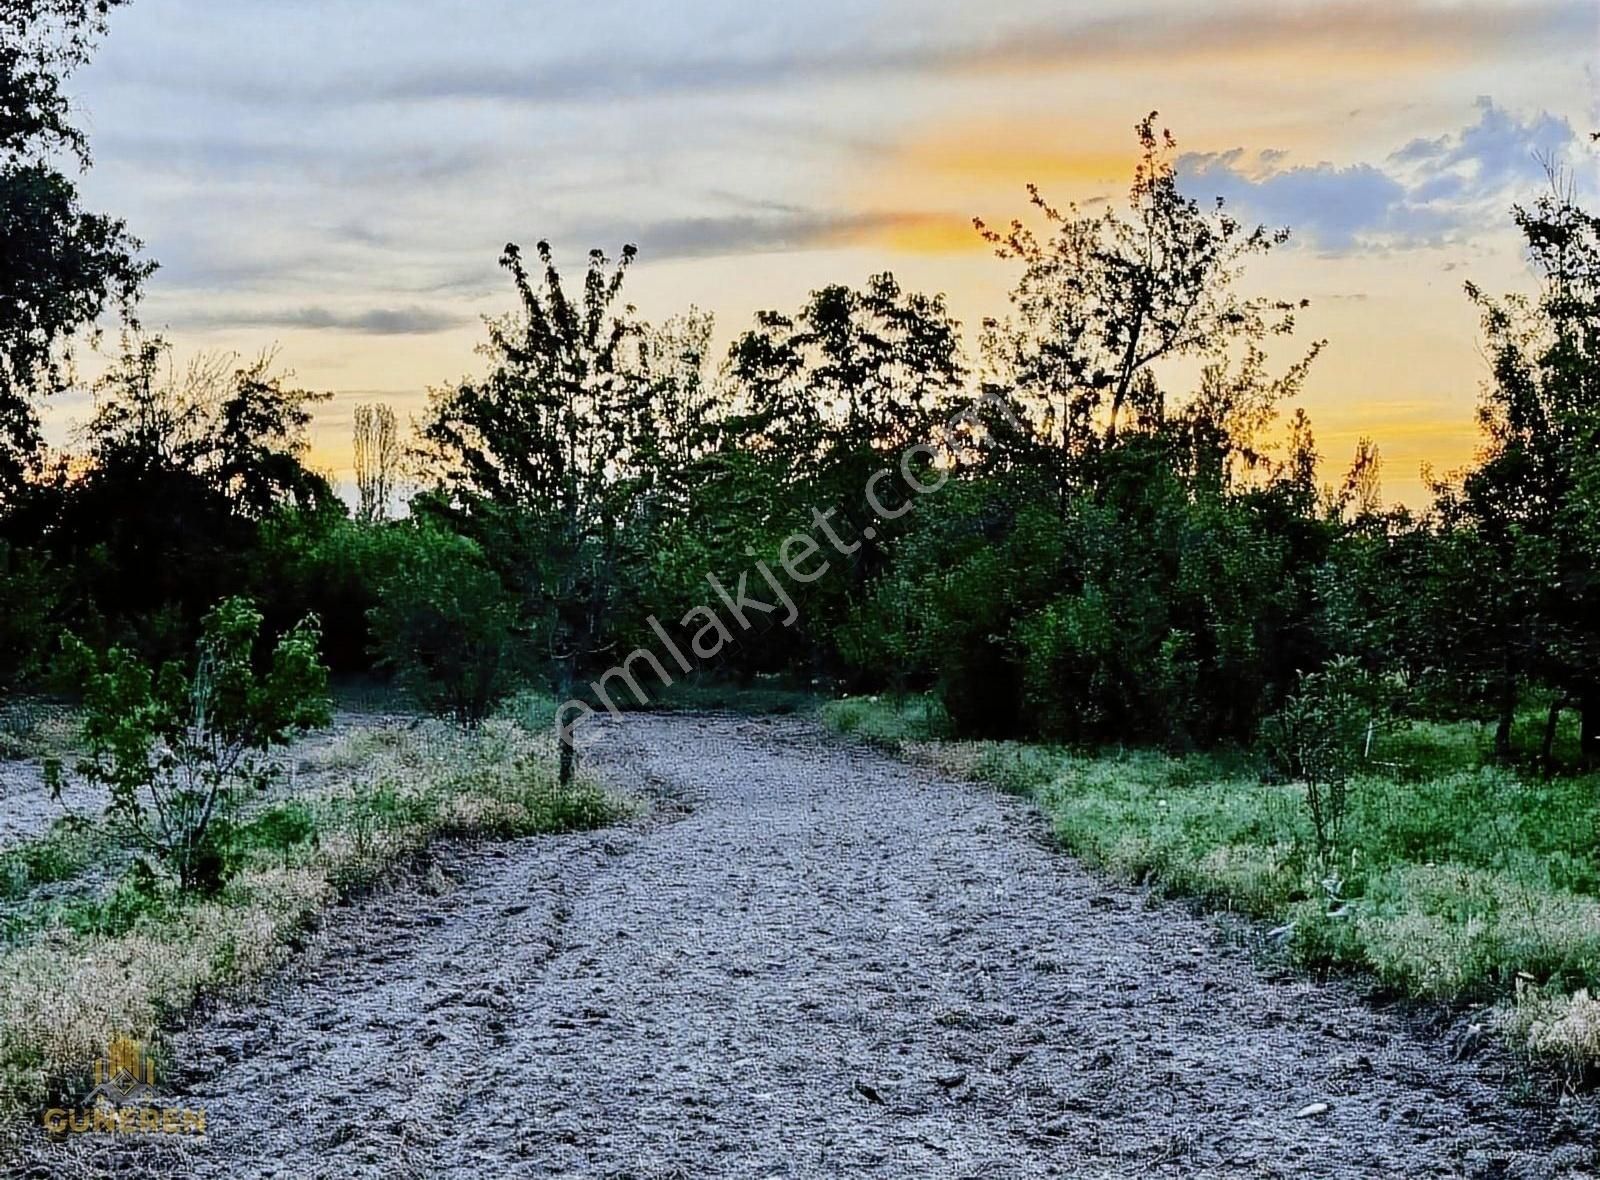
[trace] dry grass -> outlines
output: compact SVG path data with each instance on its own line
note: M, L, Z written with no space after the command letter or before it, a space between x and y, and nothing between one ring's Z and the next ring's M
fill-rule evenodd
M1586 987L1570 995L1552 996L1526 985L1519 989L1515 1001L1502 1009L1500 1024L1502 1031L1515 1043L1523 1044L1534 1057L1567 1069L1576 1074L1593 1073L1600 1060L1600 1000L1593 997Z
M149 1043L163 1022L190 1006L203 990L229 986L259 977L284 961L289 936L332 900L335 892L325 872L305 867L248 872L236 881L227 900L193 905L174 924L144 926L119 937L83 936L58 929L0 959L0 1059L6 1066L0 1109L25 1107L46 1096L67 1093L113 1037L124 1034Z
M432 723L409 727L351 731L319 754L319 768L349 773L323 777L316 788L293 804L314 823L307 838L245 848L243 865L216 899L200 900L166 893L126 930L113 935L81 933L53 924L0 957L0 1118L9 1122L49 1098L74 1094L90 1064L118 1034L158 1042L160 1028L206 993L242 986L283 965L297 936L340 894L385 876L442 834L479 834L503 837L597 826L618 816L621 806L591 781L560 790L551 771L549 740L501 722L470 734Z

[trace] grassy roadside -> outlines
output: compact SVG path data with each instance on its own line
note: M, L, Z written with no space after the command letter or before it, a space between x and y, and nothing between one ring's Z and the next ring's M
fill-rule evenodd
M829 703L822 712L830 727L893 748L905 756L1030 797L1045 812L1064 846L1117 877L1152 884L1272 923L1294 959L1312 969L1342 968L1366 971L1404 995L1450 1001L1497 1001L1501 1028L1512 1044L1576 1072L1600 1068L1600 938L1600 776L1534 781L1485 763L1482 736L1471 725L1417 725L1388 737L1372 756L1380 770L1351 784L1350 810L1336 856L1319 861L1302 787L1267 783L1249 758L1129 751L1096 755L1019 743L942 741L938 709L917 698L901 704L858 698Z
M13 1124L48 1097L72 1095L109 1040L120 1035L158 1044L160 1029L205 994L250 983L284 963L319 912L339 897L381 879L441 836L476 835L500 838L591 828L615 820L622 806L589 780L563 790L554 781L552 739L501 720L468 734L439 723L355 730L318 755L325 785L302 796L275 802L242 822L230 843L235 870L220 893L208 899L180 893L136 867L86 895L41 897L30 907L30 889L90 867L98 829L62 826L0 857L13 910L11 945L0 951L0 1125Z

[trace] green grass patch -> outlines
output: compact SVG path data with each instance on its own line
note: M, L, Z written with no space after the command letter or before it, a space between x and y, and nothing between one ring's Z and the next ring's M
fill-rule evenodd
M710 677L681 679L666 687L649 677L643 683L648 699L641 705L624 685L615 687L613 700L620 712L731 712L755 715L807 713L815 710L821 701L809 688L796 687L779 677L756 677L750 684ZM524 691L513 696L500 710L503 716L534 732L553 730L558 703L548 692Z
M943 737L948 731L948 721L937 699L931 696L907 697L900 701L872 696L827 701L821 709L825 723L838 732L882 744L893 746L910 741L927 741Z
M82 874L115 849L115 841L103 823L74 815L66 815L55 821L46 833L13 846L0 853L0 901L9 901L23 897L41 885L67 881Z

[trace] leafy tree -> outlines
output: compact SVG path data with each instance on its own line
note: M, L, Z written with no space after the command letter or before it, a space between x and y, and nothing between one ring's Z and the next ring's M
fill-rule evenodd
M709 365L714 321L712 315L691 308L686 314L672 317L659 326L643 326L639 338L639 357L648 403L646 422L640 434L636 465L651 479L651 499L665 520L689 503L704 459L715 451L720 438L726 394Z
M255 664L263 617L247 600L235 598L220 603L206 618L192 671L172 661L155 673L130 652L117 648L100 657L79 641L68 639L69 656L85 674L84 731L89 753L76 765L76 774L111 790L110 813L133 845L152 854L175 875L183 889L216 889L226 875L226 825L243 792L267 785L276 769L265 755L297 731L328 723L327 674L318 657L319 627L309 617L277 641L263 672ZM61 767L55 765L50 774L59 788Z
M63 84L72 71L86 62L105 25L108 11L123 0L0 0L0 508L16 496L24 480L39 473L41 442L36 398L63 389L69 374L68 342L115 304L128 311L154 264L137 259L139 244L120 220L83 210L75 184L56 165L63 158L75 159L81 169L90 163L86 139L70 121L71 105Z
M1161 362L1194 357L1218 364L1230 348L1290 334L1299 303L1240 295L1235 285L1245 262L1287 241L1288 231L1248 228L1224 211L1220 198L1211 209L1182 194L1173 158L1176 144L1169 132L1156 130L1154 112L1136 126L1141 153L1124 214L1109 204L1099 216L1051 206L1035 186L1028 190L1050 233L1041 239L1019 219L1000 231L977 218L975 225L1001 258L1022 264L1008 319L985 321L982 337L988 384L1011 392L1029 417L1031 434L1009 438L1012 458L1050 470L1063 489L1074 480L1081 462L1115 440L1129 418L1148 426L1165 422L1169 409L1155 369ZM1212 409L1219 425L1252 414L1254 405L1229 403ZM1250 388L1272 389L1250 366L1246 361ZM1228 392L1218 371L1208 395Z
M194 475L224 497L238 516L258 520L284 505L310 506L331 496L326 480L305 467L312 404L327 400L331 394L294 388L291 373L274 371L274 354L266 350L248 362L229 352L196 356L180 371L166 339L126 334L118 359L96 385L96 412L85 429L94 473L102 477L176 470Z
M628 556L624 510L636 485L631 477L647 422L648 387L639 367L636 343L641 329L632 307L621 302L623 281L636 252L628 245L614 268L600 250L591 251L580 295L569 295L547 242L538 243L539 277L530 276L517 245L508 245L500 259L516 286L518 309L489 324L489 340L480 350L492 365L487 376L435 391L422 432L423 453L439 478L438 492L417 506L438 514L481 544L519 595L526 616L538 624L548 645L557 699L569 699L579 674L606 646L620 594L620 567ZM573 746L563 743L563 782L571 775Z
M42 546L70 581L76 625L102 644L134 645L149 659L173 658L192 644L200 618L216 600L245 591L264 521L286 507L312 512L337 500L324 479L304 467L309 404L320 397L297 389L271 370L269 354L243 364L232 353L201 356L180 368L162 339L128 336L120 356L96 387L96 411L84 430L88 459L61 482L53 518L43 530Z
M959 325L948 316L943 297L904 291L891 273L873 275L861 291L837 284L815 291L795 318L771 311L758 314L756 327L736 340L730 355L731 373L744 395L740 424L753 446L768 446L803 472L835 455L896 451L929 438L936 410L959 390L964 374L959 342Z
M1281 773L1304 785L1319 856L1325 860L1337 849L1348 808L1349 783L1369 756L1378 728L1386 723L1378 683L1364 673L1352 657L1338 657L1318 671L1303 676L1297 690L1263 726L1267 750Z
M1509 720L1521 681L1537 676L1553 684L1582 717L1581 754L1586 763L1600 759L1600 581L1593 562L1600 533L1600 264L1600 217L1579 207L1572 192L1556 184L1532 206L1513 209L1542 288L1533 300L1512 295L1496 301L1469 283L1468 294L1480 306L1492 377L1479 417L1488 439L1484 459L1455 486L1442 488L1437 508L1447 527L1466 530L1484 560L1478 573L1471 639L1475 650L1493 654L1499 665L1501 725L1496 747L1509 754Z
M257 521L287 502L303 508L332 495L326 479L305 466L312 404L330 399L331 394L292 387L293 373L274 371L274 355L269 350L235 368L210 427L210 475L242 515Z
M1287 233L1245 228L1217 206L1206 210L1179 190L1170 135L1156 133L1152 116L1137 127L1142 154L1127 208L1090 216L1053 208L1033 192L1051 232L1042 238L1018 222L1003 233L978 225L1001 257L1023 264L1009 320L985 322L983 388L1021 406L1020 421L975 405L986 442L959 451L955 484L917 514L881 576L851 607L849 626L836 631L851 661L893 669L880 678L898 689L903 661L912 679L936 676L946 711L959 731L992 735L1035 733L1070 741L1147 740L1179 745L1253 739L1263 711L1280 703L1300 667L1318 667L1328 656L1317 586L1339 530L1320 515L1315 448L1303 413L1291 422L1288 458L1274 463L1267 437L1281 405L1300 391L1319 344L1277 374L1269 369L1265 345L1292 331L1297 303L1246 297L1236 287L1244 262L1284 241ZM791 385L805 372L769 330L748 350ZM1199 385L1187 398L1170 398L1156 374L1180 358L1200 363Z
M904 290L892 274L881 272L859 289L835 284L813 292L795 316L763 311L755 327L736 340L729 355L729 376L737 395L735 408L723 425L727 441L755 463L765 463L777 491L759 528L763 541L777 541L798 527L811 529L810 511L824 505L838 516L833 527L859 544L836 575L806 588L805 620L798 631L764 640L762 646L795 664L804 659L816 671L834 671L837 637L873 581L888 568L893 537L906 526L881 520L866 490L876 471L895 469L905 448L932 442L939 417L956 403L966 375L958 324L949 314L943 297ZM749 559L731 551L723 568L745 564ZM889 487L901 486L897 473Z

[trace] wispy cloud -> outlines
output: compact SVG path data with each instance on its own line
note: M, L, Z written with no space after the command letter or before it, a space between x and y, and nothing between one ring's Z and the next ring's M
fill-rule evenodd
M572 241L629 242L639 246L642 258L654 261L768 252L779 252L892 240L907 242L958 237L968 244L979 241L969 219L933 212L900 211L862 212L791 207L759 215L714 216L635 223L624 221L592 222L573 230L568 236Z
M1456 195L1473 189L1490 195L1507 186L1540 178L1546 162L1558 160L1577 140L1569 120L1544 111L1524 119L1496 105L1489 96L1481 96L1475 101L1479 112L1478 121L1457 133L1432 139L1416 138L1390 157L1397 164L1414 165L1435 175L1431 183L1442 194ZM1438 185L1443 179L1458 182L1446 189Z
M1112 66L1160 60L1168 65L1290 53L1308 60L1352 59L1380 69L1398 59L1439 63L1490 48L1500 52L1575 43L1593 36L1597 20L1589 0L1530 0L1514 3L1402 0L1289 5L1257 0L1155 11L1138 3L1110 16L1085 16L1064 6L1021 4L1013 11L988 13L982 27L960 17L966 0L936 0L913 9L888 4L878 20L866 20L847 0L824 0L782 21L788 26L781 38L750 37L751 18L732 5L684 14L677 29L643 15L629 22L622 8L594 13L598 31L616 40L598 57L595 45L548 36L550 23L515 5L486 4L463 8L429 38L408 37L406 23L416 15L375 0L354 0L348 19L394 26L403 57L387 45L287 85L277 56L263 53L254 69L225 69L198 56L179 77L130 62L128 77L147 85L193 88L224 99L282 107L361 103L608 103L852 81L871 84L902 75ZM479 53L457 51L466 34L477 36ZM316 48L291 42L281 48L291 53Z
M356 310L332 310L317 305L285 309L243 309L228 311L197 311L186 317L186 325L203 327L284 328L320 330L324 329L364 335L427 335L450 330L471 322L472 317L457 313L415 306Z
M1215 7L1196 5L1174 19L1151 20L1149 13L1135 9L1113 16L1023 30L989 46L978 46L951 60L951 65L1076 65L1138 60L1170 63L1290 54L1311 61L1357 54L1378 69L1397 60L1447 62L1450 58L1491 48L1503 52L1558 44L1568 38L1593 37L1597 24L1593 7L1584 0L1536 0L1530 3L1436 3L1425 0L1399 0L1382 5L1354 2L1296 5L1250 2Z

